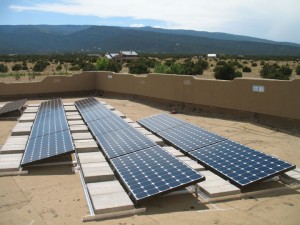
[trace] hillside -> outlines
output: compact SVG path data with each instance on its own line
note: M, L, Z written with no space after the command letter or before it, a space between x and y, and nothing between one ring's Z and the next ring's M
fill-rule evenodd
M300 45L292 43L283 43L262 39L244 36L221 33L212 33L200 31L182 30L170 30L147 27L141 28L130 28L99 26L53 25L32 25L12 26L2 25L0 28L0 54L39 54L84 52L88 53L103 52L110 52L122 50L134 50L139 52L154 53L171 53L194 54L205 54L209 53L255 55L300 55Z

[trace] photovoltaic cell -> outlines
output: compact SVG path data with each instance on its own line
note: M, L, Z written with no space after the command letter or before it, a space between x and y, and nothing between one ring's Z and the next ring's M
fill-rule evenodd
M34 138L36 137L45 135L64 130L69 129L66 118L65 119L65 114L63 110L55 110L51 111L48 111L48 113L41 113L37 114L31 133L30 138Z
M100 104L99 103L95 98L91 97L89 98L88 98L76 101L75 104L79 110L83 112L83 111L87 111L94 110L100 108L100 109L105 108L107 108L104 105Z
M0 115L3 114L13 112L19 110L21 110L25 103L26 103L27 99L22 99L20 100L15 101L11 102L10 102L4 105L0 110Z
M95 108L92 110L87 110L82 112L81 114L85 121L88 122L98 120L103 118L110 117L115 115L112 111L106 108Z
M146 118L147 122L139 122L146 128L157 132L157 134L165 140L169 142L174 146L197 160L204 165L241 188L252 184L275 176L279 174L295 168L295 166L276 158L236 143L188 123L175 126L165 126L169 128L164 130L164 124L155 117L162 117L159 115ZM165 114L165 117L172 117L170 116Z
M90 129L94 135L94 136L103 135L110 132L115 131L126 128L130 128L130 126L129 124L124 122L120 117L114 116L109 116L111 117L106 117L102 119L98 120L92 121L87 122L87 124Z
M206 146L225 140L225 138L223 137L207 131L203 129L188 123L186 123L179 126L174 127L157 133L158 135L169 142L174 146L179 149L180 149L185 152L189 152L202 147Z
M151 147L156 145L155 143L139 132L135 129L131 127L123 129L114 132L110 132L105 134L96 136L96 138L101 147L109 159L117 157L134 152L139 151L143 149Z
M224 141L202 148L196 150L188 153L193 157L201 163L208 167L222 176L228 179L241 188L254 183L273 177L279 174L295 168L295 166L276 158L258 151L234 142L229 140Z
M56 98L58 99L53 99L49 101L42 102L39 108L39 110L37 114L44 113L46 113L50 111L61 110L63 110L62 102L60 98Z
M169 116L166 114L159 114L150 117L139 120L138 123L155 133L162 131L187 123L174 117Z
M42 102L33 125L33 128L30 134L28 143L27 143L26 147L21 164L23 166L29 165L37 162L44 159L63 154L73 152L75 148L72 139L65 114L61 99L54 99L50 101Z
M111 163L118 173L121 179L129 191L135 202L139 202L154 196L161 195L179 188L182 188L201 181L205 179L204 176L194 170L160 147L158 145L150 148L112 159L111 158Z

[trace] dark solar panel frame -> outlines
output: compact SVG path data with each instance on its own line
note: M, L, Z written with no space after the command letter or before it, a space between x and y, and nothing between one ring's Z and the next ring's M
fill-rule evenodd
M69 153L74 152L75 148L72 138L63 106L61 99L55 99L41 103L40 107L33 125L33 128L30 134L21 163L21 166L26 166L37 163L39 161L44 160L48 158Z
M19 100L7 103L1 108L0 109L0 115L16 111L21 111L23 106L24 106L25 102L26 104L27 99L22 99L20 100Z
M284 161L248 147L229 140L224 141L187 153L193 158L206 167L218 174L222 177L229 180L238 187L243 188L268 179L285 172L294 169L296 166Z
M194 170L184 163L157 145L156 146L136 152L112 159L111 160L112 165L120 177L134 202L139 203L155 196L162 195L167 193L199 182L205 179L203 175Z

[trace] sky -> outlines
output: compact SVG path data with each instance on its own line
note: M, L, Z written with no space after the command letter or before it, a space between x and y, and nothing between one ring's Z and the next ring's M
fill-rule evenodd
M0 25L34 25L39 24L62 25L70 24L81 25L98 25L132 27L138 27L149 26L170 29L184 29L213 32L222 32L255 37L284 42L294 42L300 44L300 0L83 0L0 0Z

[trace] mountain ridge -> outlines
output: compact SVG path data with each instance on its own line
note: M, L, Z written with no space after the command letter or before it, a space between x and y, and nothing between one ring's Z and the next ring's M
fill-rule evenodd
M0 54L40 54L85 52L88 53L111 52L123 50L134 50L138 52L153 53L199 54L215 53L219 54L248 55L289 55L296 56L300 55L300 44L284 42L277 42L269 40L239 35L230 34L218 32L213 32L186 30L172 30L148 27L137 28L104 26L81 25L0 25Z

